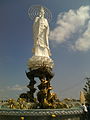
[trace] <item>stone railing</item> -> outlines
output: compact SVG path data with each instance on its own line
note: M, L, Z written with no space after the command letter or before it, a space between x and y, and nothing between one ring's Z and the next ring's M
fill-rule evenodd
M9 109L9 110L4 109L0 109L0 120L83 120L83 112L82 108L76 108L72 109L38 109L22 110L13 110Z

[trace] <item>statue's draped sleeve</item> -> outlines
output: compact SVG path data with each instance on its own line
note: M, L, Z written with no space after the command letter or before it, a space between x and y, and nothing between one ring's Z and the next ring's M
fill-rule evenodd
M37 38L38 40L39 30L39 25L38 21L39 17L36 17L34 22L33 25L33 33L34 45L39 43L36 42L38 42Z

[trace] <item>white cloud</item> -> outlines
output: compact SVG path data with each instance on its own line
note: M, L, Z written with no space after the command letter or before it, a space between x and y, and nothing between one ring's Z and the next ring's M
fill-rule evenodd
M90 22L89 20L88 26L86 30L82 35L75 43L75 45L72 45L72 47L74 50L85 51L86 51L90 49Z
M90 24L87 23L89 22L90 18L90 6L81 6L79 9L75 10L70 9L68 12L60 13L58 16L58 18L56 24L57 24L56 28L53 29L50 33L50 40L54 40L55 41L59 44L67 41L68 40L74 39L74 42L75 42L73 46L72 44L72 41L70 41L70 45L73 47L71 48L82 51L88 50L90 48L90 44L89 46L90 43L89 41L90 35L90 29L89 31ZM73 35L77 35L77 39L72 38ZM87 25L88 24L88 26L85 32L84 31ZM83 32L83 36L82 34Z
M19 91L17 90L22 91L22 87L19 85L17 84L11 87L9 85L8 88L7 86L8 90L15 90Z
M26 86L15 84L17 85L9 86L4 86L0 88L0 99L4 99L15 98L15 99L19 97L20 94L26 91L27 91L27 87Z
M25 89L27 87L23 86L17 84L13 86L8 86L2 89L0 89L0 92L7 91L21 91Z
M17 84L11 87L8 87L8 90L19 91L21 91L27 87L23 86Z

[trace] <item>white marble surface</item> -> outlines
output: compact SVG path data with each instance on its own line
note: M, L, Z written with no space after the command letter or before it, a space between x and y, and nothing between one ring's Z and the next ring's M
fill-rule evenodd
M36 17L33 24L33 34L34 46L32 50L34 55L37 56L42 56L49 57L51 55L49 45L48 39L49 33L49 25L47 20L44 16L45 12L43 8L41 7L39 14L40 15Z

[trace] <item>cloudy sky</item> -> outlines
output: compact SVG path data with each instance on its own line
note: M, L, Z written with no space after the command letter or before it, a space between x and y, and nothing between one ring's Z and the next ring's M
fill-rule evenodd
M25 87L28 85L29 81L26 76L25 74L25 70L28 71L27 66L27 62L30 57L32 57L33 40L32 37L32 26L33 22L29 17L27 12L30 6L35 5L41 5L46 7L51 11L52 15L52 19L49 24L50 26L50 33L49 38L50 46L52 54L52 58L54 61L55 67L53 71L54 71L55 75L51 83L53 87L53 91L57 93L58 97L61 99L66 97L79 99L79 96L80 92L84 86L85 82L84 78L86 77L90 77L90 0L0 0L0 99L5 99L10 97L15 98L16 96L17 98L20 93L28 91L29 90ZM38 79L36 79L37 83L36 87L38 84Z

